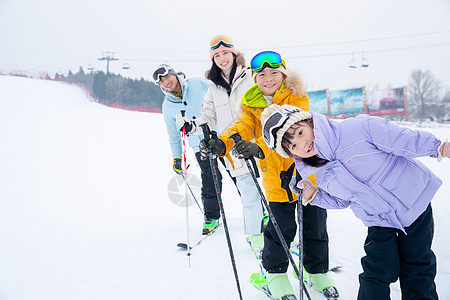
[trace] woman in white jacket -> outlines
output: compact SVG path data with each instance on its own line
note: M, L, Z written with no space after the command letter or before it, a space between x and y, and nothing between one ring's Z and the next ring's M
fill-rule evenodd
M212 38L210 45L210 58L212 61L212 66L206 75L212 82L204 98L202 108L202 112L200 117L194 120L190 120L179 115L177 117L177 122L179 127L185 127L187 133L199 135L203 133L199 125L205 123L212 129L217 126L218 134L220 134L232 125L240 115L240 103L241 98L245 93L254 83L252 78L250 69L245 65L245 59L242 53L238 53L234 47L231 39L223 35ZM239 190L243 207L244 225L244 231L250 241L255 252L259 253L262 249L263 245L263 221L264 217L260 194L257 189L250 174L246 164L243 159L228 156L225 160L227 169L236 180L236 184Z

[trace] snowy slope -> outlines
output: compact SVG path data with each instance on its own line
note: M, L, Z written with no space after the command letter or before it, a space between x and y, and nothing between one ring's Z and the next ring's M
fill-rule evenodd
M190 259L176 248L177 243L186 241L186 210L169 201L167 185L174 176L168 140L161 115L117 110L89 101L78 88L61 83L13 77L0 76L0 300L75 300L212 299L239 299L223 228L192 251ZM363 245L366 229L350 210L329 211L330 265L344 265L343 271L334 275L343 299L356 299L360 267L359 260L363 255ZM450 299L450 255L447 251L450 239L446 231L450 225L450 205L447 198L450 193L450 159L438 164L435 160L424 158L423 162L430 166L445 182L433 202L436 225L434 249L438 259L438 291L442 299ZM231 180L225 176L223 198L244 299L266 299L248 283L250 274L259 270L257 264L244 239L243 233L240 201ZM202 216L195 205L189 208L190 241L200 238ZM427 128L441 138L450 137L450 127ZM190 172L199 177L199 169L189 152ZM392 287L392 299L400 299L398 285Z

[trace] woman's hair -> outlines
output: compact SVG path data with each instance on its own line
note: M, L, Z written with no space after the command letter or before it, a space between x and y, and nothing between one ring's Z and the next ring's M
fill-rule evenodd
M231 86L230 84L226 82L222 75L222 71L216 64L213 58L212 63L212 65L209 73L207 77L210 80L215 84L221 86L226 90L228 95L230 95L231 91ZM233 63L229 77L230 83L233 78L234 78L236 71L237 66L236 61L236 56L233 52Z
M294 137L293 132L296 129L302 126L309 126L314 129L314 123L312 118L307 119L296 123L295 122L285 133L282 138L281 145L284 151L291 156L294 156L290 150L289 147L292 143L291 142ZM301 158L304 163L311 166L315 167L319 167L325 165L328 161L328 160L321 158L317 155L314 155L314 156L306 158Z

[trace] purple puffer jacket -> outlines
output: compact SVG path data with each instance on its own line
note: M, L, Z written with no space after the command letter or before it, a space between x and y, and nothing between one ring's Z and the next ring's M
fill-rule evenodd
M319 190L311 204L325 208L345 208L349 206L357 217L361 219L366 226L376 226L396 228L403 230L414 222L426 209L442 182L433 172L415 158L426 156L437 157L440 140L430 133L425 131L410 130L396 125L383 118L362 115L339 122L328 119L326 116L312 112L314 124L315 148L319 156L328 160L327 164L318 168L305 165L301 159L296 159L296 166L303 178L314 174Z

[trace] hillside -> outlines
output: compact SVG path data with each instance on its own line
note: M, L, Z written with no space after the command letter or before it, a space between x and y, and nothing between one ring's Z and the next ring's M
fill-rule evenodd
M190 259L175 246L186 239L186 209L172 204L167 195L168 182L174 177L168 139L161 115L113 109L88 100L80 88L57 82L14 77L0 76L0 300L79 300L210 299L239 299L236 287L224 232L220 230L192 251ZM342 273L333 274L343 299L355 299L356 295L366 229L349 209L329 212L328 227L330 239L330 266L343 265ZM446 231L450 226L450 205L448 199L450 192L450 159L438 164L434 159L421 159L445 181L433 202L436 227L434 249L438 259L438 291L442 299L450 298L450 255L448 251L450 238ZM240 201L231 180L224 175L224 204L231 235L243 297L247 300L266 299L249 282L250 274L258 271L258 266L244 239ZM202 217L196 206L190 206L190 240L197 240L200 236ZM450 137L450 127L426 127L440 138ZM192 154L188 152L192 175L199 177L199 171ZM399 299L399 287L396 283L392 288L392 299Z

